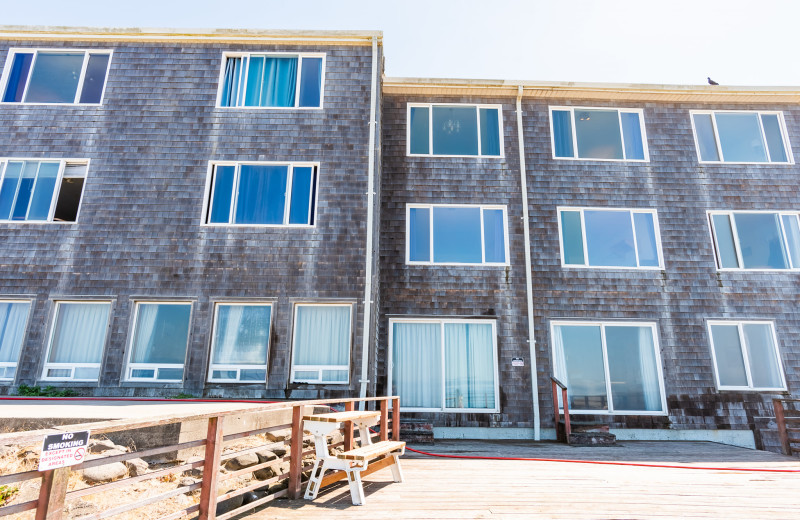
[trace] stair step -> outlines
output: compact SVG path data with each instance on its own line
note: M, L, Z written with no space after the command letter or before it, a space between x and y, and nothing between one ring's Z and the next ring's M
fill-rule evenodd
M599 431L594 431L590 432L574 432L569 435L569 444L577 446L612 446L616 444L616 436L610 433Z
M399 432L400 436L400 440L404 441L408 443L434 445L434 435L432 423L421 420L407 419L401 419Z

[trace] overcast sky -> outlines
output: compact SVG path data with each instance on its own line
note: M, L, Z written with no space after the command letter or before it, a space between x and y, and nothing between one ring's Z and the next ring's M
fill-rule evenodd
M136 0L124 3L112 0L0 0L3 9L0 24L132 27L383 30L387 76L632 83L705 84L707 75L724 85L771 85L800 86L800 66L795 59L800 40L800 0L337 0Z

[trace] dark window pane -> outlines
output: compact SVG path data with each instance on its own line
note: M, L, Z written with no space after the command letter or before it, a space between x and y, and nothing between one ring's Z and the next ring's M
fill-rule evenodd
M659 264L654 219L653 214L647 213L633 213L638 253L639 265L649 267L657 267Z
M556 157L567 157L569 158L574 157L572 129L571 112L563 110L552 110L553 126L553 138Z
M258 365L262 366L266 365L269 338L271 307L267 305L229 305L225 304L218 307L213 340L213 363L223 365Z
M90 54L86 70L80 99L80 103L100 103L110 56L107 54Z
M478 155L477 111L475 107L444 107L434 106L433 111L433 123L432 127L433 151L434 155Z
M737 268L739 267L729 215L712 215L714 232L716 239L718 251L717 250L721 268Z
M27 81L33 57L33 54L25 53L16 53L14 59L3 99L4 102L21 102L25 85Z
M501 156L500 144L499 109L491 109L481 108L479 110L481 134L481 155L488 156Z
M769 152L771 162L788 162L783 140L781 129L777 114L762 114L761 118Z
M212 192L211 209L208 221L210 223L228 223L230 220L230 210L233 197L233 190L235 175L235 166L215 166L214 170Z
M266 165L241 165L240 170L240 176L236 210L236 223L243 224L283 224L284 216L288 171L288 166Z
M321 105L322 79L322 58L303 58L302 62L301 81L299 97L299 107L318 107Z
M498 209L487 209L483 211L484 227L484 262L503 263L506 261L505 254L505 243L503 219L503 211Z
M50 210L59 169L59 163L51 163L41 162L39 168L37 178L28 213L27 220L36 221L47 220Z
M596 266L619 267L636 267L637 263L635 255L632 226L630 212L626 211L601 211L585 210L584 216L589 265Z
M800 225L798 225L798 217L795 215L783 215L782 219L786 235L787 245L793 268L800 268Z
M433 251L434 261L438 263L482 263L480 208L456 208L434 207L433 212L433 234L434 242Z
M51 53L39 52L34 63L30 82L25 99L26 102L52 103L74 103L85 53Z
M621 112L620 115L622 125L625 151L625 156L627 160L645 160L643 141L639 113Z
M161 380L179 380L183 379L183 368L159 368L158 371L158 375L156 379Z
M762 138L757 113L716 113L715 115L723 159L727 162L767 162L766 152Z
M749 269L787 269L788 265L779 222L778 215L771 213L735 213L734 216L744 268Z
M410 112L410 154L429 154L429 139L430 133L429 108L425 107L411 107Z
M19 184L24 162L8 162L2 184L0 188L0 220L9 220L11 212Z
M581 224L580 212L576 211L561 211L562 236L564 259L564 263L570 265L585 265L583 242L583 238Z
M313 212L312 201L312 193L314 190L314 168L309 166L307 167L294 167L292 179L291 198L289 221L290 224L312 224L312 219L311 212Z
M409 213L409 261L420 261L425 262L430 261L430 210L427 208L410 208Z
M240 380L245 381L262 382L266 380L266 370L247 369L243 369L240 373Z
M131 363L172 364L183 364L184 362L188 338L191 310L191 304L149 304L139 304L131 359Z
M700 159L703 161L720 161L712 121L712 116L709 114L694 114L693 117L698 145L700 152Z
M622 159L623 157L618 110L599 110L575 109L575 130L577 139L578 155L581 158L606 159Z

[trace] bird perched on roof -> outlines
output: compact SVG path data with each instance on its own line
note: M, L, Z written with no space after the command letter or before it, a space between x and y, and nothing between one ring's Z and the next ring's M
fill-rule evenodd
M711 85L719 85L719 83L713 80L709 77L707 77L708 84Z

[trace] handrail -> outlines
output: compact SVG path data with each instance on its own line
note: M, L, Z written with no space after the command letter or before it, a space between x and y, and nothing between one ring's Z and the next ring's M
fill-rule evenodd
M0 435L0 444L26 444L41 443L45 435L90 429L92 435L197 420L208 420L208 428L204 439L172 444L122 455L100 456L82 464L43 471L29 471L3 476L0 484L13 484L36 478L42 479L38 499L0 507L0 518L31 509L36 509L36 520L60 520L64 517L65 499L104 492L141 481L160 477L168 473L181 471L188 468L202 468L202 480L194 484L167 491L145 500L117 506L109 510L86 517L92 520L132 510L196 488L200 488L200 503L166 515L158 520L174 520L199 511L199 520L223 520L265 504L282 495L292 498L300 498L303 473L312 466L303 466L303 457L314 450L303 452L304 436L302 420L304 408L332 404L344 404L345 410L353 410L356 403L377 402L380 413L380 439L399 440L400 420L400 405L398 396L297 401L262 404L236 410L222 409L211 412L165 415L142 420L126 419L60 426L29 432L22 432ZM70 471L191 447L201 448L204 454L183 464L67 493ZM250 447L222 457L223 446L226 442L279 429L291 428L290 449L286 456L242 469L224 476L220 476L220 464L224 460L271 445L267 443L259 447ZM257 428L227 435L223 433L224 417L248 416L281 410L292 410L292 423ZM265 481L257 481L219 496L217 486L233 476L276 466L288 459L290 470ZM216 508L219 500L237 496L276 482L286 482L286 488L263 497L217 517ZM341 444L347 447L353 447L353 427L343 427L344 440Z
M569 444L570 440L571 429L569 409L567 394L567 386L557 378L551 375L550 377L552 385L553 404L554 409L556 434L558 432L558 428L560 421L560 410L558 400L558 392L557 388L561 389L563 407L564 411L564 418L566 443Z
M784 403L800 403L800 399L773 398L773 405L778 431L779 438L782 452L786 455L793 455L794 452L800 452L800 448L792 448L792 444L800 444L800 438L791 438L789 435L789 429L787 426L787 420L800 419L798 416L787 417Z

